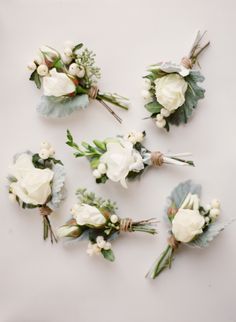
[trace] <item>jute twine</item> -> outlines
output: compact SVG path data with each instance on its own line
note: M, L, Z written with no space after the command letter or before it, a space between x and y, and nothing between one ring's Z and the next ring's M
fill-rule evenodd
M127 232L129 231L130 233L132 230L132 219L130 218L123 218L121 219L120 220L120 231Z
M157 167L162 165L164 162L163 154L159 151L154 151L156 152L152 152L151 155L151 161L152 165Z
M47 206L43 206L39 208L40 214L43 216L48 216L52 213L52 209L51 209Z
M98 92L98 88L95 86L91 86L91 87L88 92L88 96L92 99L96 99Z
M187 57L183 57L181 61L181 66L182 64L185 68L190 69L193 67L193 63L191 59Z
M175 250L178 248L179 244L179 243L172 234L168 239L168 244Z

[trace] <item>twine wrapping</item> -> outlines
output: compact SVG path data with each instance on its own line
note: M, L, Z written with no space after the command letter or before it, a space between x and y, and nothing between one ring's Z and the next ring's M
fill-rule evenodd
M151 161L152 165L157 167L162 165L164 162L163 154L159 151L154 151L156 152L152 152L151 155Z
M91 86L91 87L88 92L88 96L92 99L96 99L98 92L98 88L95 86Z
M40 214L43 216L48 216L52 213L52 209L51 209L47 206L43 206L39 208Z
M181 61L181 66L182 64L185 68L190 69L193 67L193 63L191 59L187 57L183 57Z
M122 218L124 219L120 219L120 231L127 232L129 231L130 233L132 230L132 219L130 218Z
M176 250L178 248L179 244L179 243L172 234L168 239L168 243L172 248L172 249Z

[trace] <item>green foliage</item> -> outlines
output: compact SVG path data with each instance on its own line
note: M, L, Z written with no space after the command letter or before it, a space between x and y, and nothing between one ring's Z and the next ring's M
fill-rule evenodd
M156 114L160 113L161 109L163 108L161 104L156 101L152 101L152 102L145 104L145 108L152 114Z
M113 262L115 259L115 257L113 252L110 248L109 250L102 249L101 252L104 258L109 261Z
M74 52L82 48L84 46L82 45L84 44L80 43L78 44L74 47L72 51Z
M35 167L40 169L44 169L47 168L51 169L53 168L53 164L58 164L63 165L63 163L59 160L56 159L52 157L50 157L47 159L41 159L38 153L32 156L32 161Z
M172 267L171 266L171 264L173 260L173 256L174 252L173 248L169 245L167 247L160 256L160 257L153 265L151 269L146 276L147 276L153 279L157 277L164 269Z
M39 90L41 87L41 82L39 74L38 75L37 70L35 70L30 76L29 80L34 81L36 85L36 86Z

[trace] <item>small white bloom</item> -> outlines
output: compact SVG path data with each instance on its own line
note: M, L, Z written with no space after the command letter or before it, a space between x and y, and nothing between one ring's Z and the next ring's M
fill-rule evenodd
M166 120L164 119L161 121L156 121L156 126L159 128L164 128L166 124Z
M163 120L163 115L161 114L157 114L156 116L156 120L160 122Z
M185 101L185 93L187 89L188 85L184 78L178 74L169 74L167 75L159 78L155 80L155 88L157 101L170 112L174 111L175 110L179 107L183 105Z
M12 193L9 193L9 199L11 202L15 202L16 200L16 195Z
M132 144L135 144L139 142L139 143L143 141L144 137L144 134L141 132L139 132L134 130L132 131L127 135L126 134L125 139L129 140Z
M205 217L205 221L207 225L208 224L210 220L210 218L209 217Z
M38 74L43 77L44 75L45 77L48 73L48 69L47 65L43 64L42 64L38 66L37 71Z
M70 47L66 47L65 49L64 47L64 52L65 56L70 57L71 57L73 53L71 48Z
M69 73L74 76L76 76L76 75L78 71L78 65L76 63L72 63L69 67Z
M51 147L50 143L45 141L43 141L43 143L42 141L40 145L41 149L50 149Z
M63 59L61 60L65 63L63 64L69 65L71 62L73 58L71 57L69 57L63 54L61 58Z
M176 214L172 222L172 232L176 239L176 240L181 242L186 243L190 242L194 237L202 233L203 232L203 228L205 224L205 220L203 216L196 210L184 209L180 208Z
M53 96L58 97L70 94L74 92L76 87L72 80L64 73L59 72L54 68L49 72L49 76L45 76L43 79L43 83L44 95L47 96Z
M110 221L114 224L118 222L118 216L114 214L110 216Z
M79 67L76 74L78 76L76 77L83 78L85 74L85 69L83 67Z
M99 236L96 238L96 242L99 248L102 248L100 249L104 248L104 247L106 243L106 242L103 237L104 236Z
M49 150L47 149L41 149L39 153L40 158L44 160L48 159L50 155Z
M89 256L91 256L95 254L96 255L100 254L101 250L97 244L95 243L93 243L89 242L88 246L87 251L86 251Z
M220 201L217 199L213 199L211 202L211 207L214 208L220 209Z
M103 250L107 250L111 249L111 243L110 242L106 242L103 248L105 249Z
M216 220L220 214L220 209L216 208L212 208L210 211L209 217L213 220Z
M99 210L99 209L94 206L91 206L87 204L82 204L77 206L79 207L76 210L74 207L75 213L76 214L73 214L74 219L76 220L77 224L81 226L84 225L88 225L94 227L99 227L103 226L106 222L106 218L103 215Z
M106 170L106 165L104 163L100 163L98 166L97 170L98 170L100 174L105 174L107 169Z
M97 179L101 178L101 174L98 169L95 169L93 172L93 176Z
M151 81L149 79L145 78L144 77L143 87L145 90L149 90L151 87Z
M144 99L147 100L151 99L151 94L148 90L144 89L145 90L142 90L141 94Z
M34 62L30 62L27 66L27 67L31 72L35 71L37 67L35 63Z
M163 117L167 117L171 114L170 113L167 109L163 108L162 108L160 112Z
M55 150L51 147L48 151L49 151L49 155L52 156L56 155L55 154Z

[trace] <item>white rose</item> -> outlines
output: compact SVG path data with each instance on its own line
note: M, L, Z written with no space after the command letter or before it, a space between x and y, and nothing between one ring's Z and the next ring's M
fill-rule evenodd
M43 83L44 95L47 96L52 96L59 97L65 95L67 95L74 92L76 87L72 80L64 73L58 73L54 67L53 69L49 71L50 76L45 76L43 79Z
M107 169L106 174L108 178L115 182L120 182L123 187L127 187L126 181L126 177L130 171L134 171L138 172L142 170L144 167L141 155L133 147L132 143L128 141L120 139L120 141L107 143L106 148L107 146L107 152L104 153L100 159L100 161L106 165Z
M195 210L185 209L179 209L174 218L172 222L172 232L177 241L184 242L182 243L187 243L191 241L194 237L202 233L203 231L202 229L205 224L205 220L203 216L200 215L199 211Z
M151 67L150 70L154 69L159 69L167 73L177 73L184 77L188 75L189 75L190 70L185 67L181 64L177 64L170 62L163 62L156 64Z
M40 49L40 50L43 54L46 59L51 62L55 61L56 59L60 58L60 54L54 49L48 46L42 46Z
M106 223L106 219L103 215L95 206L91 206L87 204L81 204L76 207L76 210L74 206L73 218L74 217L78 225L82 226L85 225L90 225L94 227L99 227L105 224Z
M155 80L155 88L157 101L166 109L170 112L174 111L175 110L179 107L183 105L185 101L185 93L187 89L188 85L184 78L178 74L169 74L167 75L162 77Z
M19 199L28 204L39 205L45 204L47 200L51 193L51 186L50 184L53 178L53 172L49 169L39 169L35 168L32 162L32 157L27 154L21 154L17 159L14 165L10 167L10 172L12 176L16 178L17 181L10 184L10 189L12 193L19 197Z

